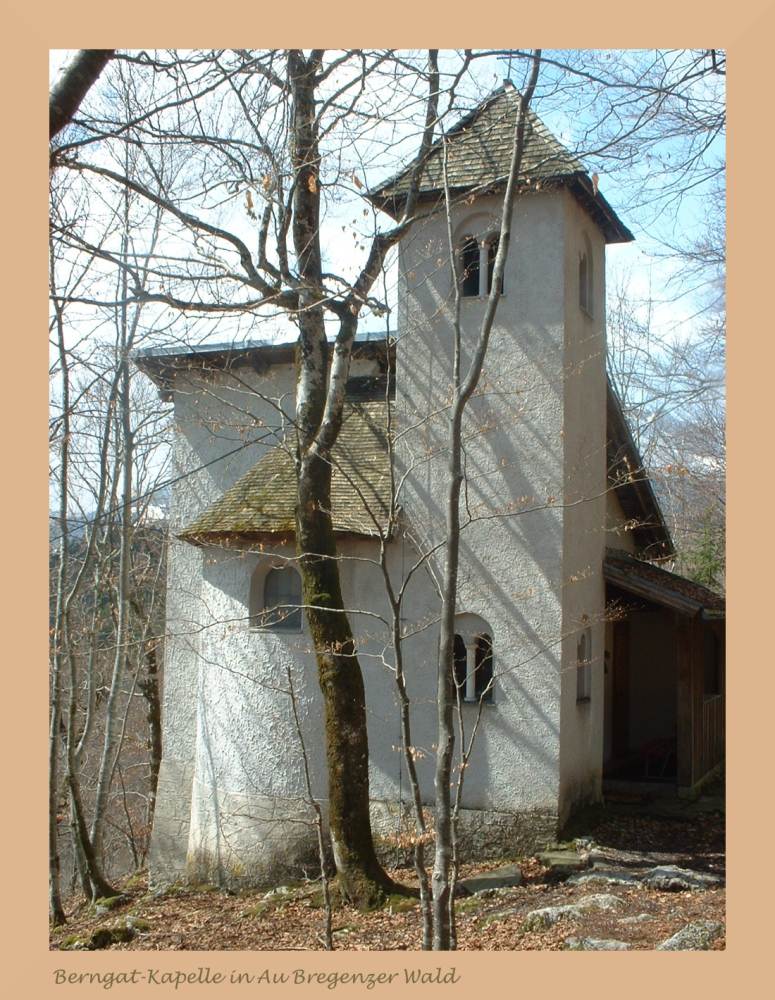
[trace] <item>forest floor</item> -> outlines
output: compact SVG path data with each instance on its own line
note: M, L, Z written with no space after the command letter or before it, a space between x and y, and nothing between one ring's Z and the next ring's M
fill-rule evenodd
M723 883L702 889L663 891L638 882L577 883L559 878L535 857L492 861L461 866L460 879L502 867L508 860L520 866L524 882L517 887L492 889L458 899L456 909L458 950L562 950L588 941L587 948L627 946L631 950L652 949L687 925L709 920L716 926L715 939L701 946L722 950L725 896ZM51 932L51 948L74 950L109 947L113 950L314 950L323 948L324 911L319 883L311 882L231 893L204 886L174 886L163 891L149 891L145 873L138 873L120 884L123 895L110 906L93 907L71 898L66 925ZM723 878L725 871L723 801L718 810L656 810L656 815L622 802L593 810L573 823L572 836L582 837L611 868L611 859L620 859L620 873L634 860L652 865L670 865ZM333 947L344 950L415 950L420 948L421 922L418 901L394 896L383 908L365 913L337 902L333 911ZM524 918L534 910L577 903L603 893L608 901L602 909L584 902L580 910L565 911L552 925L536 928ZM406 884L416 884L412 869L395 869L390 874Z

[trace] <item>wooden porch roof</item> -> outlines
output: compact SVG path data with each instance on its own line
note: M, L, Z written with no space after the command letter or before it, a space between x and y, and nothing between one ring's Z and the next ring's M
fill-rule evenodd
M662 568L643 561L622 550L607 548L604 563L604 577L606 581L630 593L655 603L669 607L688 617L725 618L725 598L703 586Z

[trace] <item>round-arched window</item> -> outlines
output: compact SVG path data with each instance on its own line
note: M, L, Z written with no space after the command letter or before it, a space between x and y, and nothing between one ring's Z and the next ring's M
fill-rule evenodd
M255 574L251 587L250 614L252 626L281 632L300 632L302 627L302 591L301 578L297 570L291 566L270 569L263 578L260 569Z
M491 233L481 240L471 235L464 236L459 247L459 260L461 291L462 297L484 297L491 292L495 261L499 243L498 233ZM501 277L498 292L503 295L503 278Z
M477 615L466 613L455 615L455 632L453 652L454 679L462 701L493 703L494 671L492 631L487 623Z

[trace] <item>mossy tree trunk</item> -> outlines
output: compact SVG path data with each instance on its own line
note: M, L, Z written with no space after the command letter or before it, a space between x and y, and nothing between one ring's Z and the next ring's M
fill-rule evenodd
M386 874L377 859L374 848L369 813L369 757L364 684L353 636L343 600L335 541L326 497L330 496L331 465L324 457L314 456L302 461L299 482L299 503L297 513L297 536L307 618L314 643L324 704L329 807L329 828L340 888L344 896L358 906L369 907L380 903L385 895L401 890Z
M299 289L296 417L298 489L296 517L296 534L306 613L314 645L324 706L329 792L329 826L341 892L357 906L371 907L397 888L376 859L369 815L368 739L363 678L341 590L340 571L331 516L331 451L340 430L352 344L357 328L357 311L348 308L340 312L340 331L330 360L322 304L322 260L319 236L320 198L318 132L315 95L316 78L323 54L314 50L307 59L298 49L288 52L288 73L293 101L291 152L295 176L292 234L301 284Z

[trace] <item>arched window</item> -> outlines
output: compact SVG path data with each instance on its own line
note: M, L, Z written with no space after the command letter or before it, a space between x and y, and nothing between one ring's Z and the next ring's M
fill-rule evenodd
M587 702L591 700L591 675L592 657L591 630L588 626L582 632L577 643L577 687L576 702Z
M493 652L491 635L485 631L488 627L482 619L472 614L456 615L456 633L454 639L453 661L454 679L463 701L477 703L481 700L486 703L493 703Z
M491 291L494 268L499 242L498 234L492 234L480 240L472 236L464 236L460 249L460 271L461 291L462 297L484 297ZM501 279L499 293L503 295L503 280Z
M260 566L251 581L250 604L251 624L255 627L281 632L300 632L302 627L302 589L300 574L293 567L271 568L265 575Z

